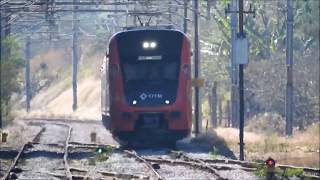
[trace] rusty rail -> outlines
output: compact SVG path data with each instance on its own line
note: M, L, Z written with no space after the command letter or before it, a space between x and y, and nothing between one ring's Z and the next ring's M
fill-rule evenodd
M16 165L17 165L18 161L25 150L26 149L32 146L32 142L34 142L38 141L38 140L42 134L45 130L45 129L43 126L40 131L35 135L31 142L28 142L24 144L23 145L19 151L17 155L14 159L14 161L13 161L5 175L1 178L4 180L8 180L10 176L10 174Z
M146 159L141 157L142 156L136 155L138 154L134 151L123 150L125 151L123 152L127 154L132 157L133 157L139 161L142 162L154 173L158 180L162 180L164 179L153 167Z
M66 175L69 180L72 180L72 176L68 162L68 154L69 142L71 137L72 129L70 126L68 126L69 130L68 129L68 133L65 143L64 156L63 158L64 164Z
M213 169L213 168L201 163L190 162L178 160L159 159L150 158L144 158L146 161L158 163L172 164L176 165L189 166L204 170L208 171L208 172L213 174L217 177L216 178L220 180L224 180L226 178L223 178L219 175L215 169Z

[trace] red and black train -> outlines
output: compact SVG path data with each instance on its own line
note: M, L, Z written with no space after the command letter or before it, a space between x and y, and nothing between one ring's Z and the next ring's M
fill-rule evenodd
M122 141L130 142L135 141L174 142L187 136L190 134L192 124L191 107L191 68L190 59L191 53L189 40L184 33L177 30L161 27L143 27L136 29L126 30L118 33L113 36L110 41L103 69L102 86L102 116L104 124L111 132L113 136Z

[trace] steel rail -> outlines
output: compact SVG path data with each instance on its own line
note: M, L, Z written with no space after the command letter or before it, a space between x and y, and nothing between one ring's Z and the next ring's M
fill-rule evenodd
M265 166L265 163L261 163L244 161L237 160L223 159L208 159L198 158L200 159L193 158L187 155L183 152L179 151L171 151L175 156L189 160L194 162L198 162L212 164L217 163L237 165L241 166L241 168L231 168L234 169L238 169L246 171L253 171L259 166ZM286 169L301 169L306 173L308 173L314 175L319 178L320 174L320 169L317 168L303 167L294 166L286 165L279 164L275 166L283 170ZM215 169L220 169L218 168L224 169L224 167L220 167L212 165Z
M144 163L156 176L158 180L162 180L166 179L162 177L152 166L146 159L140 156L134 151L124 150L123 152L132 157L133 157L139 161Z
M63 123L76 123L93 124L101 124L103 123L99 120L82 120L74 119L67 117L66 118L60 117L51 117L53 118L47 117L29 117L27 118L21 118L21 120L28 121L37 121L41 122L41 121L45 122L49 122L56 123L56 122Z
M24 144L23 145L14 159L14 160L10 166L6 173L1 179L4 180L9 180L10 176L9 178L11 172L18 163L18 161L23 153L27 148L31 147L31 143L33 142L38 141L38 140L42 134L45 130L45 129L43 126L42 128L34 137L31 142L30 144L30 142L28 142Z
M72 180L72 176L68 162L68 153L69 143L71 136L72 131L72 127L71 127L67 125L65 126L68 126L69 130L68 128L68 133L65 143L64 155L63 158L65 170L66 175L69 180Z
M225 180L227 178L222 178L217 172L216 170L211 167L206 165L202 163L189 162L180 160L173 160L163 159L147 158L143 158L147 161L150 162L160 163L169 164L173 165L171 164L186 166L194 167L200 169L205 170L215 175L217 179L221 180Z

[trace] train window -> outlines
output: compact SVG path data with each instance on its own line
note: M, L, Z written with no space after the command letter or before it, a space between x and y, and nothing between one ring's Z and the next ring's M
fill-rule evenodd
M127 81L130 81L135 79L136 77L136 70L134 66L135 65L129 64L124 64L125 76Z
M164 62L160 63L156 62L152 62L146 61L147 62L133 63L125 63L123 66L125 80L126 82L131 81L139 81L158 80L176 80L178 77L178 62Z
M164 71L164 78L170 80L176 79L177 73L178 63L176 62L169 62L165 64Z

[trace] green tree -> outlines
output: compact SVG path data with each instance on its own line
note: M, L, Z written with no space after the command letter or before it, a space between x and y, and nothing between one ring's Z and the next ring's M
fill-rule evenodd
M249 59L250 63L246 66L245 73L245 90L246 110L250 111L251 116L267 112L274 112L283 116L285 115L286 66L285 58L286 42L286 1L254 0L250 0L256 10L256 15L255 19L252 15L245 15L244 22L244 28L249 41L250 54ZM295 125L304 124L309 124L319 119L319 29L319 5L320 1L314 0L294 1L294 39L293 43L294 53L294 113ZM230 40L230 14L226 16L223 10L231 0L218 1L213 0L211 4L211 17L209 20L201 17L201 71L206 80L219 82L219 95L228 93L230 90L230 51L231 47ZM207 1L201 1L201 11L202 15L207 14ZM249 9L249 3L245 3L245 9Z
M23 66L23 60L20 51L20 46L16 39L12 36L7 36L1 43L1 44L4 50L5 49L3 57L1 59L1 87L0 85L1 91L1 105L2 115L3 119L7 119L9 118L10 110L10 101L12 93L17 92L19 92L22 85L22 81L19 77L19 73L21 69Z

